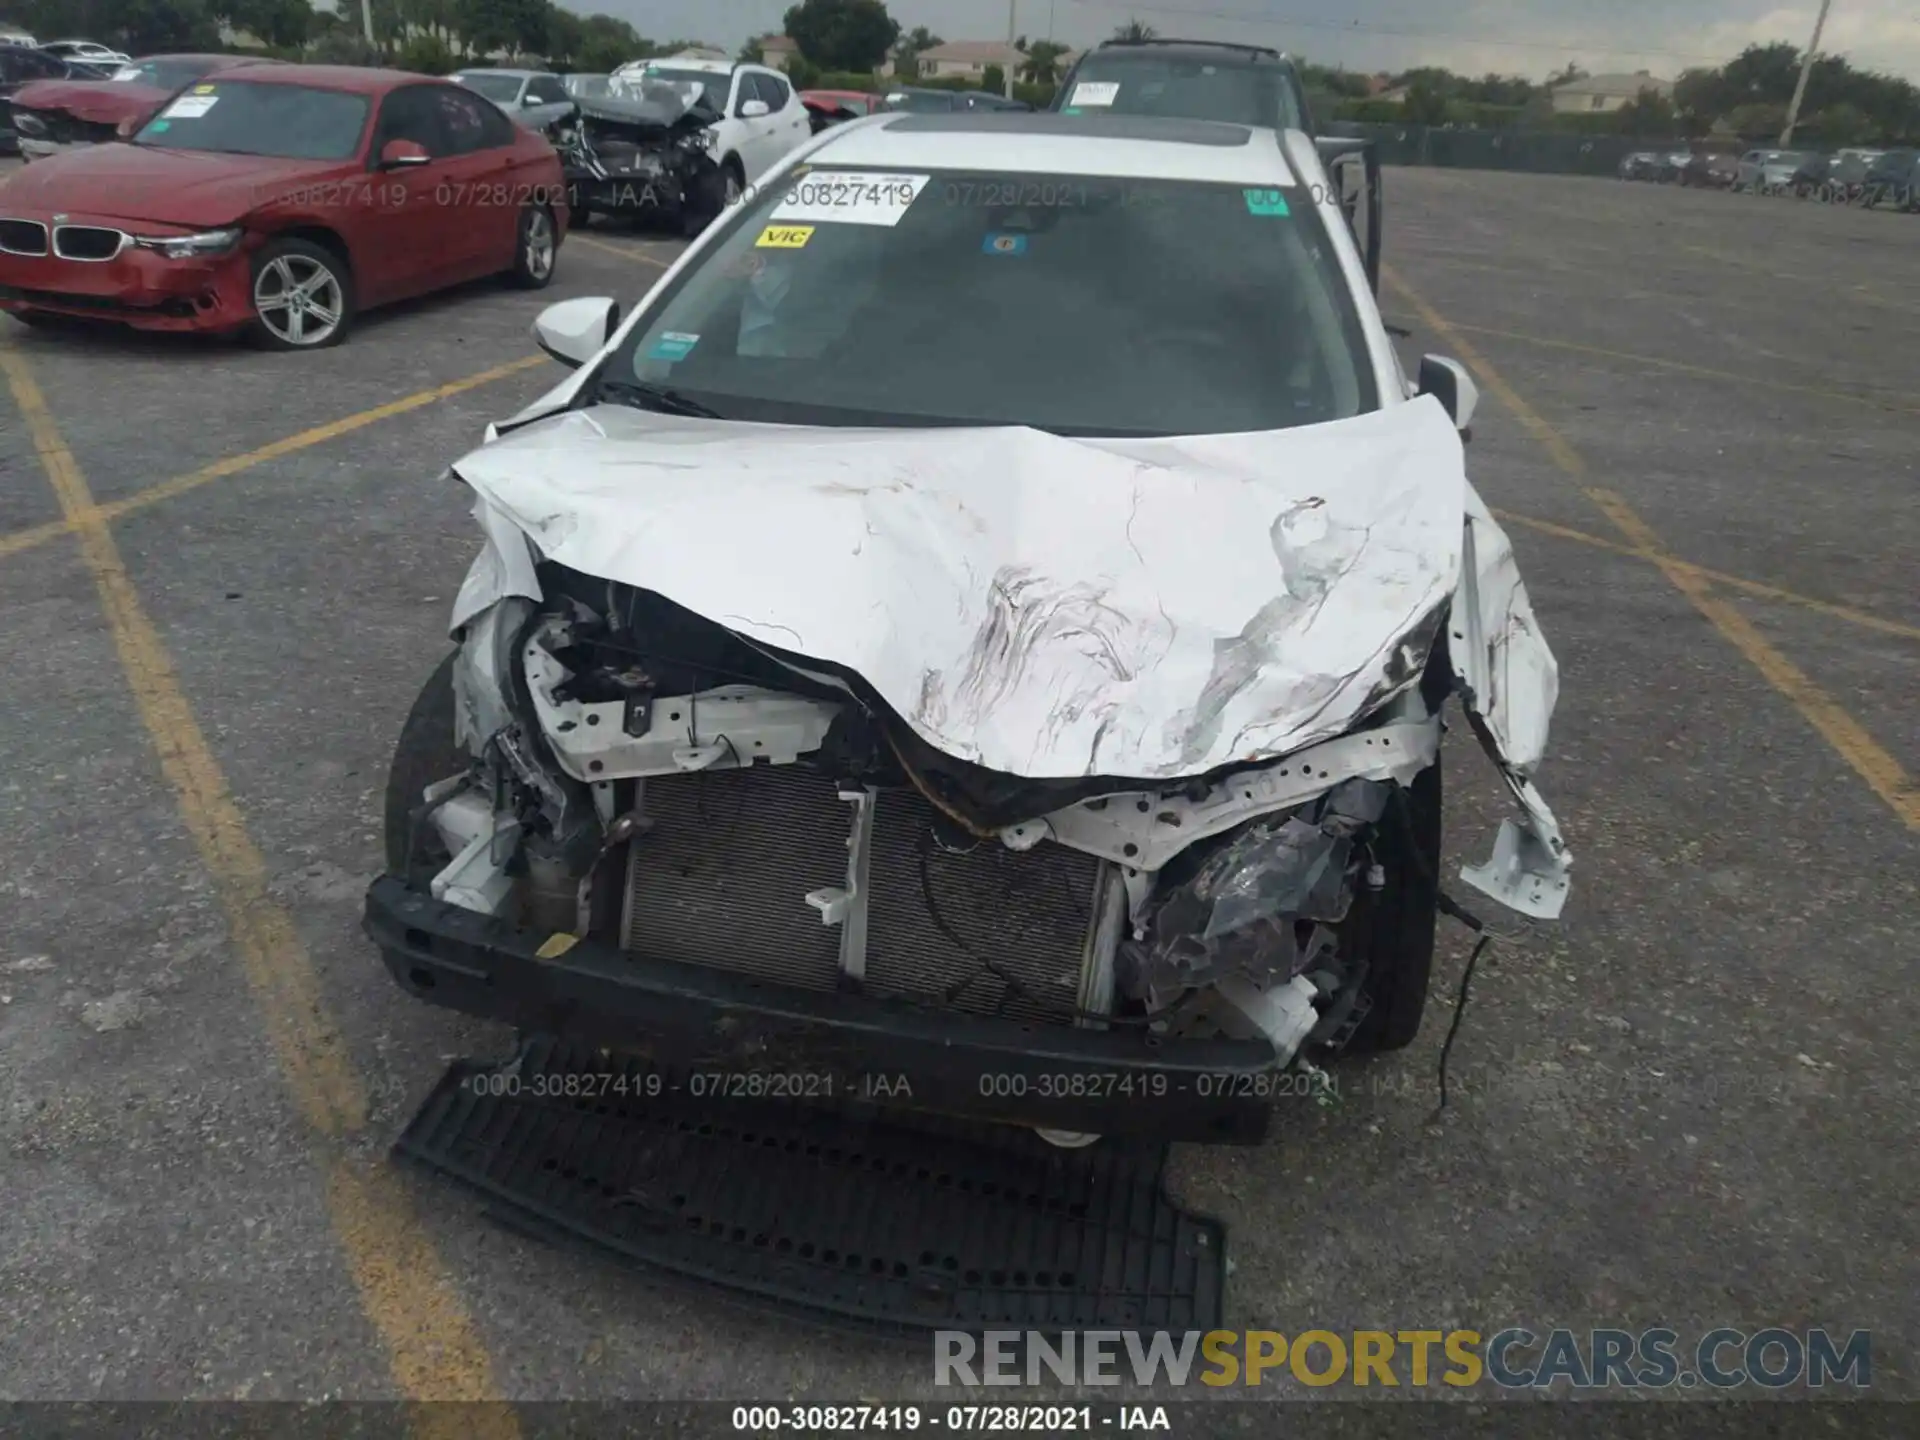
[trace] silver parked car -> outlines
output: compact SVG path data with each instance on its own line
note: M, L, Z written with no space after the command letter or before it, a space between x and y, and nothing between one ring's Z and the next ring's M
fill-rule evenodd
M521 125L534 130L542 130L570 116L574 110L573 101L559 76L550 72L483 68L458 71L448 78L493 102Z
M1732 189L1757 193L1776 193L1792 188L1797 171L1809 157L1806 152L1774 149L1754 149L1741 156Z

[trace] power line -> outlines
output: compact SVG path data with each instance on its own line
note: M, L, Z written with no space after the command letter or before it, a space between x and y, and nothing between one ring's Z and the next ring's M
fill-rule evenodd
M1599 55L1653 56L1723 63L1727 55L1666 50L1655 46L1608 47L1589 41L1512 39L1454 31L1377 25L1358 21L1338 22L1282 14L1230 11L1165 4L1143 4L1128 0L1068 0L1086 10L1101 10L1116 14L1121 11L1215 19L1354 34L1453 41L1486 46L1568 53L1582 51Z

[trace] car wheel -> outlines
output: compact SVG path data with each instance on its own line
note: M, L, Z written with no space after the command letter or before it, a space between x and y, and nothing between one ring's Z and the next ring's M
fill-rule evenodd
M723 188L722 203L723 207L730 207L740 202L744 195L745 188L744 169L736 156L728 156L722 166L723 178Z
M1363 990L1371 1006L1346 1046L1347 1053L1375 1053L1405 1048L1419 1031L1427 995L1435 941L1443 811L1441 763L1437 757L1390 806L1404 806L1403 817L1383 816L1375 857L1388 875L1383 889L1358 893L1348 927L1355 955L1366 960L1368 968Z
M416 834L412 813L423 804L423 792L432 784L463 772L469 762L455 738L454 654L450 653L430 676L402 726L390 766L385 795L385 847L388 872L422 887L451 860L437 827L423 823Z
M308 240L289 237L271 241L254 254L252 270L253 321L249 331L256 344L275 350L316 349L340 342L353 320L353 296L350 272L339 254Z
M546 206L526 206L519 215L514 263L511 273L514 283L521 288L534 289L545 288L553 278L557 256L558 238L553 216Z

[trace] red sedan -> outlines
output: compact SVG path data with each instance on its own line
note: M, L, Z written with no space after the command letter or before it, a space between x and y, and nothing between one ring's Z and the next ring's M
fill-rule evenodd
M140 329L247 333L270 349L308 349L338 342L358 311L488 275L505 274L529 289L549 284L567 221L560 161L550 145L480 97L450 82L397 72L343 67L278 65L244 70L187 87L127 143L84 148L27 166L0 188L0 306L30 324L54 315L108 318Z
M141 126L179 91L220 71L280 62L248 56L192 54L146 56L120 68L109 81L41 80L21 86L10 98L23 162L39 161L80 145L111 142L121 137L121 125Z

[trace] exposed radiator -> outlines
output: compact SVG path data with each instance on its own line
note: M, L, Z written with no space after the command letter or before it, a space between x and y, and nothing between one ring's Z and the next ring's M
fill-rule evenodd
M630 953L745 972L798 987L838 989L840 929L825 925L803 897L810 891L844 886L853 806L838 799L834 782L805 763L647 779L642 806L654 825L631 849L621 943ZM931 843L932 807L913 791L888 790L876 801L868 883L866 989L974 1012L1069 1023L1092 939L1102 862L1048 841L1023 854L989 840L960 855ZM982 957L1016 980L1015 988L983 969Z

